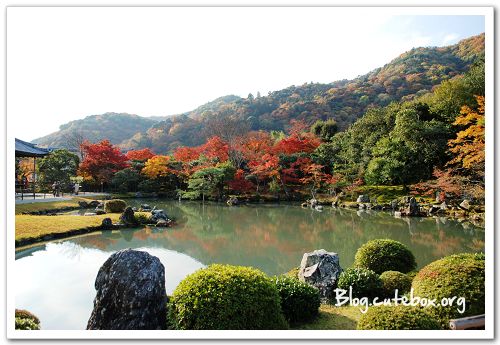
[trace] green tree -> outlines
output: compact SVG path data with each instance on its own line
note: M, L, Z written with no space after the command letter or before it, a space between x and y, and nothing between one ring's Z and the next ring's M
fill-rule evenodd
M143 177L136 169L132 168L127 168L117 172L112 179L112 184L118 191L123 192L133 192L137 191L139 183L143 181Z
M208 167L197 171L192 174L188 181L188 191L184 192L182 196L189 199L197 199L201 196L204 203L206 197L204 196L213 194L217 192L220 185L224 179L224 170L220 168Z
M65 149L58 149L41 159L38 163L39 182L41 186L48 189L55 182L59 182L63 189L69 189L71 186L71 182L70 178L76 175L79 163L79 159L77 155Z
M338 130L338 126L336 121L332 119L329 119L325 121L320 120L316 121L311 127L311 132L317 136L318 137L325 141L329 141L337 132Z

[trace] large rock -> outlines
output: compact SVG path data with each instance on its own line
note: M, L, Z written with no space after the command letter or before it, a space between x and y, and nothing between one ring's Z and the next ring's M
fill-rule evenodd
M226 201L228 202L226 202L228 206L234 206L239 205L239 201L237 197L232 196Z
M132 207L128 206L128 208L127 206L122 214L121 213L120 219L121 223L122 223L128 226L135 226L139 225L139 223L135 217Z
M102 203L98 202L100 201L95 200L91 201L88 203L88 207L93 208L99 207L98 206Z
M368 195L359 195L357 199L357 202L360 203L369 203L370 201L370 199Z
M417 201L414 197L411 197L405 210L405 215L408 216L419 216L420 214L420 207Z
M85 201L79 201L78 204L80 208L89 208L89 204Z
M113 224L111 218L104 218L102 221L101 225L101 229L105 230L109 230L113 229Z
M151 212L151 220L156 223L157 222L160 220L163 220L168 221L169 219L165 211L160 209L158 210L154 208Z
M324 300L328 300L334 298L334 289L336 288L338 279L342 269L339 263L338 253L328 252L323 249L320 249L303 255L299 271L299 279L309 284L318 288L320 293L320 297Z
M87 325L87 330L160 330L166 328L166 305L165 272L164 267L158 258L145 252L126 249L117 252L110 256L100 268L95 281L96 296L94 302L94 307Z
M464 210L469 211L471 207L469 201L466 199L465 199L460 203L459 207Z

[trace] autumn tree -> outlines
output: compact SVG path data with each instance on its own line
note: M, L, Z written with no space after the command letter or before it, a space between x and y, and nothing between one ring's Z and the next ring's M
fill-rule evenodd
M455 167L458 171L462 171L480 178L484 177L485 163L485 121L484 110L485 100L483 96L476 96L477 106L477 110L473 110L468 106L463 106L460 113L453 124L464 129L459 131L456 138L448 142L450 152L455 156L448 164Z
M82 176L101 184L108 183L116 172L127 167L127 159L125 155L121 153L119 149L111 144L108 140L104 140L99 143L93 144L87 141L82 144L82 148L84 159L79 166L79 172Z
M138 150L133 150L126 152L126 156L129 161L146 161L151 158L155 156L155 154L148 148L144 148L146 149Z

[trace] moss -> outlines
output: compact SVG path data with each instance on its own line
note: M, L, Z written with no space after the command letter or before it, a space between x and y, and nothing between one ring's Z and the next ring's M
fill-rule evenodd
M109 200L105 201L104 206L104 210L108 213L120 213L124 211L127 206L126 202L124 200L118 199L111 199L113 200Z
M360 317L357 327L358 330L430 330L441 329L439 322L421 308L399 305L397 306L373 306L369 308L367 312Z
M389 297L393 297L395 294L395 290L397 289L399 295L409 292L411 288L412 280L408 275L395 271L385 271L380 276L382 283L385 296Z
M337 307L332 305L322 304L319 309L319 314L313 321L306 323L295 325L292 327L293 329L312 330L355 330L359 319L361 315L361 313L358 307L348 306Z
M422 268L413 280L412 287L414 290L414 295L424 298L435 299L439 302L444 298L461 297L465 298L465 309L464 313L460 313L456 302L451 306L431 308L429 312L439 319L444 328L449 327L449 320L455 318L484 314L485 308L485 263L484 254L462 254L452 255L433 262Z
M254 268L237 266L215 264L199 270L183 279L173 293L170 300L169 321L174 329L286 329L288 325L281 310L280 299L278 291L272 280L262 272Z
M404 273L414 270L417 266L415 258L411 251L403 244L397 241L386 239L378 239L367 242L356 251L354 266L366 268L380 274L386 271L398 271Z
M84 216L67 215L47 216L15 215L15 237L16 243L29 240L42 240L45 238L50 239L51 236L58 234L70 233L76 230L91 228L98 228L101 224L104 218L111 218L113 222L117 222L120 214L104 214L106 215Z

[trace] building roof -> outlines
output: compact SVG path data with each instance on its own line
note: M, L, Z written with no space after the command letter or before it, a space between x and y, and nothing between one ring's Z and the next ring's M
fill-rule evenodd
M15 156L18 157L43 157L47 155L51 152L51 150L43 148L38 147L34 144L20 140L20 139L15 138Z

